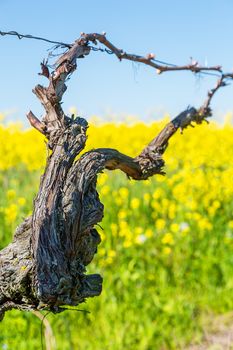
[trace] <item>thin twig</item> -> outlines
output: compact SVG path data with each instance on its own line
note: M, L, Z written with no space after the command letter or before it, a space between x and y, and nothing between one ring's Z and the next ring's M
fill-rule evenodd
M199 113L200 115L211 114L210 105L211 102L216 92L222 87L224 87L228 85L226 81L227 79L231 79L233 78L233 74L222 74L221 78L218 80L215 86L215 87L208 91L208 96L206 100L199 110Z
M156 69L158 74L167 71L172 71L187 70L192 72L197 73L204 71L216 71L222 74L222 68L220 65L207 67L208 66L200 66L197 61L194 61L189 64L179 66L177 65L156 60L154 54L150 53L145 56L142 56L133 54L129 54L113 45L110 41L106 39L105 33L101 34L96 33L88 34L82 33L80 40L92 41L95 45L98 41L102 44L107 47L110 52L115 54L120 60L125 59L137 62L146 64ZM161 62L162 64L157 63Z
M63 47L69 47L69 48L73 45L62 42L55 41L40 37L27 34L28 35L21 34L15 31L11 31L7 32L0 31L0 35L3 36L8 35L13 36L17 36L19 40L20 39L25 38L30 39L34 39L44 41L50 43L56 44Z
M0 31L0 35L3 36L7 35L16 36L20 39L24 38L40 40L47 42L56 44L61 47L66 47L71 49L78 41L82 47L83 43L87 46L89 41L96 45L98 41L108 49L99 48L95 47L89 47L94 51L100 51L105 52L109 54L115 54L120 60L125 59L145 64L150 66L156 69L158 74L162 73L166 71L176 71L185 70L190 71L195 73L199 73L211 75L216 75L215 71L216 72L222 74L222 67L219 65L207 67L208 66L200 66L197 61L193 61L189 64L185 65L178 65L160 60L155 59L155 56L152 52L145 56L142 56L133 54L129 54L113 45L110 41L106 39L105 33L102 34L94 33L89 34L81 33L81 37L72 44L51 40L37 36L21 34L15 31L11 31L7 32Z
M145 56L127 53L123 50L116 47L106 38L106 33L99 34L97 33L92 33L88 34L82 33L79 39L78 39L72 44L55 41L31 35L27 35L21 34L15 31L6 32L0 31L1 36L9 35L16 36L20 39L24 38L40 40L59 45L55 48L62 47L67 47L69 50L58 59L55 64L57 73L53 75L52 80L56 79L56 74L59 76L63 73L71 73L76 67L76 59L81 58L89 54L91 50L105 52L109 54L113 54L117 56L119 60L124 59L145 64L155 69L158 74L168 71L184 71L184 70L202 74L211 75L219 77L216 86L209 91L207 99L198 111L199 119L196 120L197 123L207 119L204 119L211 115L210 104L215 93L222 87L227 85L226 81L233 78L233 73L223 73L221 65L211 66L202 66L196 61L191 61L191 63L186 65L177 65L156 59L154 54L150 53ZM44 133L44 127L36 117L30 112L27 117L32 125L41 132ZM49 78L50 76L49 70L45 61L41 64L42 68L42 73L39 73ZM98 42L105 46L105 48L98 47L89 45L91 41L96 46Z

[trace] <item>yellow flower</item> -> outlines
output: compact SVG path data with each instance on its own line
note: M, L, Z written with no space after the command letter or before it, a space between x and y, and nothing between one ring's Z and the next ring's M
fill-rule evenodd
M200 221L202 218L201 214L197 212L195 212L192 214L192 218L196 221Z
M176 207L175 203L170 203L170 205L168 209L168 215L171 220L173 220L175 218L176 214Z
M135 228L135 233L138 234L138 235L143 233L143 228L138 226L138 227Z
M105 258L105 265L111 265L113 262L113 258L109 256Z
M162 200L162 204L163 208L164 209L168 208L170 204L170 202L167 198L163 198Z
M153 235L153 230L149 228L147 230L146 228L145 235L147 238L151 238Z
M18 211L17 206L15 204L11 204L9 207L5 208L5 215L7 222L11 223L15 223L14 222L16 219Z
M212 224L208 221L209 220L205 218L201 218L198 222L198 225L200 229L207 230L211 230L212 228Z
M120 207L123 203L123 201L121 197L116 197L115 199L115 203Z
M123 247L126 248L130 248L128 247L132 246L133 243L131 242L133 241L128 239L123 242Z
M16 197L16 193L14 189L11 189L7 191L7 199L10 200L14 199Z
M18 199L18 203L20 206L24 206L26 202L26 199L23 197L19 197Z
M104 185L101 189L100 191L101 195L105 195L104 196L108 194L110 191L110 187L108 185Z
M166 221L163 219L157 219L155 224L156 228L156 229L161 230L163 230L164 229L166 225Z
M118 230L118 226L114 223L111 223L110 226L112 233L113 236L116 236Z
M98 248L98 253L100 256L104 256L106 254L106 250L103 248Z
M160 212L161 210L161 206L156 200L152 200L151 205L151 206L156 212Z
M129 192L128 188L124 187L121 187L119 190L119 195L120 195L122 199L126 199L128 197L129 193Z
M112 258L114 258L116 255L116 251L115 251L111 249L108 251L108 256Z
M162 253L165 255L170 255L172 251L170 247L168 246L167 246L162 249Z
M167 244L172 245L174 244L174 239L172 234L171 233L168 233L164 234L164 235L161 241L162 241L163 244Z
M152 195L153 198L156 199L162 198L164 194L163 190L161 188L157 188Z
M144 180L143 183L145 186L150 186L151 184L150 179L146 179L148 180Z
M128 228L128 224L127 221L123 220L122 219L119 223L120 230L121 229L123 229Z
M151 197L149 193L144 193L143 198L145 203L148 204L150 200L150 196Z
M232 220L228 222L228 224L229 228L233 229L233 220Z
M190 200L187 204L188 207L192 210L196 210L198 206L198 203L193 200Z
M103 186L106 182L108 178L108 174L106 173L101 173L98 177L98 185Z
M134 209L138 209L140 205L140 200L137 198L132 198L130 204L131 208Z
M121 219L125 219L127 217L127 213L126 210L122 209L118 212L118 218Z
M180 226L176 223L172 223L170 226L171 231L175 233L176 233L180 231Z
M215 215L217 208L213 207L215 206L210 206L209 208L208 206L207 212L208 210L208 214L212 217Z
M212 204L213 207L217 209L220 208L221 204L218 200L214 200Z

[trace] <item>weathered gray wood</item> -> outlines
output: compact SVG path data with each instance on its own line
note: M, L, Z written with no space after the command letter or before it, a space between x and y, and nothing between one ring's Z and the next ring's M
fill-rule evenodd
M42 73L49 81L48 88L38 85L33 89L45 109L45 114L41 122L32 112L28 112L28 118L32 126L47 137L50 151L43 176L41 178L39 190L34 202L33 216L26 219L17 229L14 236L13 242L0 252L0 319L4 317L4 312L13 308L25 310L46 309L56 312L62 312L62 305L77 305L89 297L100 295L102 287L102 278L99 274L87 275L85 266L91 262L100 242L100 237L96 229L96 224L102 220L104 207L100 201L96 188L97 175L105 169L113 170L119 169L126 173L128 177L138 180L143 180L155 174L163 174L164 163L162 156L168 144L168 140L179 128L183 129L193 122L200 123L211 114L209 104L203 109L190 108L181 113L162 130L137 157L132 158L113 149L106 148L89 151L77 159L81 151L85 148L87 123L83 118L70 118L64 114L61 105L62 96L66 89L65 80L76 68L76 59L91 53L88 44L88 37L82 36L55 64L55 71L51 73L46 65L42 63Z

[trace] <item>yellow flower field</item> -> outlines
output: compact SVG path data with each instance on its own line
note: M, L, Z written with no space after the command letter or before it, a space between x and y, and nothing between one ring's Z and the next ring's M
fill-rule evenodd
M56 336L58 349L105 349L117 350L122 349L182 349L187 343L201 340L203 326L210 315L230 311L233 307L233 184L233 127L227 117L225 123L221 126L213 122L185 130L183 136L178 133L172 138L164 156L166 163L166 176L157 176L143 182L129 181L123 173L106 171L98 176L98 188L101 200L105 206L105 217L98 230L102 239L96 258L88 267L89 271L98 271L104 276L104 289L101 296L88 301L81 309L90 310L90 314L73 312L48 316ZM37 132L31 129L25 130L18 123L7 126L2 123L0 127L0 182L1 186L0 207L0 244L2 249L12 238L13 231L19 222L32 211L32 200L38 188L39 178L44 166L47 152L44 138ZM135 157L150 140L158 133L169 119L149 124L140 123L122 124L109 123L97 125L90 123L86 150L99 147L110 147ZM25 349L25 342L28 334L36 339L29 349L40 349L39 325L32 315L15 311L8 314L4 322L0 340L11 349ZM14 340L10 336L10 330L15 324L19 325ZM94 322L98 322L98 327L94 326ZM87 332L92 334L88 339Z

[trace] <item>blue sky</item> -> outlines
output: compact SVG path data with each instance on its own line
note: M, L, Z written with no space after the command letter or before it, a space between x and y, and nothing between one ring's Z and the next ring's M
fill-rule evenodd
M156 53L156 58L178 64L187 64L192 56L201 63L210 65L221 64L226 71L233 71L233 51L232 47L233 25L233 0L200 0L190 1L186 0L162 1L113 0L83 1L56 1L0 0L0 30L5 31L15 30L21 33L36 35L59 41L72 42L83 32L107 32L107 37L117 46L131 53L145 54L152 52ZM68 112L70 106L76 106L80 115L88 118L92 115L98 115L107 118L110 114L120 118L124 115L135 115L144 120L158 119L166 112L174 116L189 105L199 106L205 98L207 90L215 84L215 77L198 77L188 72L169 72L158 76L152 68L126 61L119 62L116 57L98 52L94 52L83 60L79 60L78 68L68 83L68 89L64 97L64 110ZM28 39L19 40L15 37L0 37L0 72L1 82L0 111L9 113L10 118L25 120L25 114L30 108L39 118L43 113L43 109L31 90L37 83L46 84L46 80L38 76L42 59L46 57L52 45ZM220 119L229 111L233 112L233 84L218 93L213 101L214 117Z

